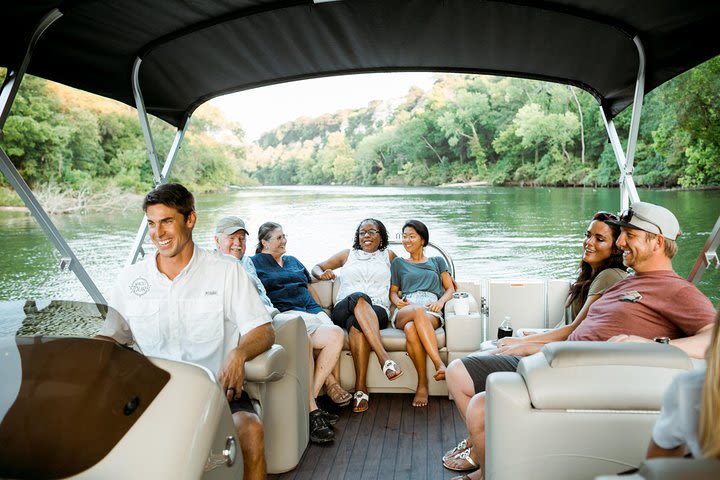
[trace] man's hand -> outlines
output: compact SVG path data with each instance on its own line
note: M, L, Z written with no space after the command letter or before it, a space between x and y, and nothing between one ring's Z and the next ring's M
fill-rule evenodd
M626 342L635 343L653 343L653 340L642 337L635 335L620 334L613 337L608 340L608 342L613 342L622 343Z
M506 346L501 347L491 352L492 355L528 356L532 355L540 351L544 344L536 343L530 343L524 342L522 343L518 343L514 345Z
M218 379L229 401L240 398L243 388L245 376L245 359L239 349L235 348L228 356L218 375Z

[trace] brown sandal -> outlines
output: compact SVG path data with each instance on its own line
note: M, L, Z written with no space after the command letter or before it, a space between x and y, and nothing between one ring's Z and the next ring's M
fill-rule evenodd
M326 392L332 401L339 406L344 406L348 405L351 401L353 397L350 393L345 390L337 383L334 383L326 388Z

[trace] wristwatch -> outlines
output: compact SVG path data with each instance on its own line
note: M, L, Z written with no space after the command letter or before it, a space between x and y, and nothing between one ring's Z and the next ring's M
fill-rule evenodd
M654 342L660 343L663 344L669 344L670 340L670 338L666 336L658 336L660 337L655 337L653 338Z

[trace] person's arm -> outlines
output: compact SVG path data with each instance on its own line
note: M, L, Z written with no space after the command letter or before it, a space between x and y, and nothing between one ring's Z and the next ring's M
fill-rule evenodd
M332 270L342 267L347 261L349 253L349 248L334 255L328 259L314 266L311 271L312 276L319 280L331 280L337 277Z
M452 278L447 271L443 271L440 275L443 287L445 290L444 294L439 298L437 302L434 302L428 305L428 309L433 312L440 312L443 308L446 302L450 300L455 292L454 283Z
M400 309L410 304L405 297L400 298L399 293L399 287L396 285L391 285L390 290L390 301L399 309Z
M254 328L244 335L240 336L237 347L232 350L228 355L218 375L218 379L223 389L227 394L229 399L238 398L242 391L245 378L245 362L251 360L271 347L275 340L275 333L271 323L267 323ZM228 393L229 388L233 390L233 393Z
M566 340L573 333L586 317L591 305L601 297L601 295L593 295L588 297L575 319L571 324L539 334L529 335L521 338L515 337L507 337L502 339L498 342L499 350L518 344L527 343L539 344L541 345L552 342ZM509 355L520 355L517 353L505 353L502 351L498 354Z
M651 438L646 455L646 458L673 457L683 457L685 453L686 447L685 445L680 445L674 448L670 449L666 449L659 446Z
M388 252L388 258L390 263L392 263L395 258L397 258L397 256L394 251L389 249Z
M681 349L691 358L704 359L706 351L710 344L711 338L712 324L708 324L699 329L694 335L687 337L670 340L669 344ZM607 341L613 342L652 343L654 340L634 335L621 334L611 338Z

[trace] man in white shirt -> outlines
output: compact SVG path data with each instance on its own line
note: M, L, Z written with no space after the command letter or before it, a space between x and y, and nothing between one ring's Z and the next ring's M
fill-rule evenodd
M193 195L181 184L164 184L147 194L142 206L147 216L150 238L158 250L154 256L124 269L119 276L111 296L110 305L125 318L109 316L98 335L125 344L131 344L146 355L196 363L215 373L229 401L243 456L245 479L265 479L266 471L262 425L243 387L245 376L245 363L271 347L275 337L269 314L263 305L252 282L239 263L198 248L191 238L196 219Z
M263 303L271 313L277 312L267 294L264 286L258 276L254 264L249 256L245 256L247 235L249 234L242 219L236 216L228 216L220 219L216 225L214 238L218 251L226 255L229 255L237 259L242 265L248 275L255 285L257 291Z

